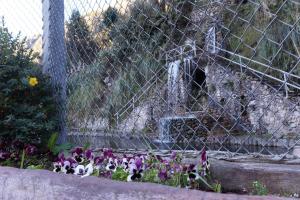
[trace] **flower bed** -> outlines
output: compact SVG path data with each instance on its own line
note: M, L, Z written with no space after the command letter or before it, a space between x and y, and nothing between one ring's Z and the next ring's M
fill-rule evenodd
M120 155L114 154L111 149L104 149L98 152L95 152L89 149L78 147L71 151L69 155L60 154L53 164L53 171L59 173L71 174L83 177L92 176L96 176L110 178L114 180L125 181L130 182L134 181L158 183L178 187L204 190L209 191L221 192L221 186L217 183L213 183L210 177L209 167L209 163L206 152L204 148L197 163L186 165L181 162L182 158L180 154L173 152L170 157L164 159L160 156L151 153L147 154Z

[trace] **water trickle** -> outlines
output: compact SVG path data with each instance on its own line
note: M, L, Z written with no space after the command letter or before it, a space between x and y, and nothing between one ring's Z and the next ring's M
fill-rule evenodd
M159 138L158 142L165 143L171 143L172 141L171 134L170 136L170 131L171 121L169 119L165 118L161 118L159 121Z
M217 52L216 45L216 32L215 27L211 27L208 31L206 38L206 49L209 53L214 54L218 53Z
M168 69L168 102L168 109L170 114L174 114L176 111L178 107L178 105L184 101L184 85L180 70L181 61L179 60L177 60L170 63L169 62Z

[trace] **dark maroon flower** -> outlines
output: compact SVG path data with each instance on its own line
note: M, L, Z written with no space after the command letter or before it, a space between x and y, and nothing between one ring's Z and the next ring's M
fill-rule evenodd
M66 160L64 154L65 153L60 153L56 159L55 158L55 163L60 163L62 166L65 160Z
M169 178L168 175L167 170L165 169L161 169L158 174L158 178L159 177L161 181L165 181Z
M0 160L5 160L9 158L10 158L11 154L7 152L4 152L0 151Z
M73 156L78 155L82 155L83 153L83 148L79 147L78 147L73 150L71 152Z
M99 176L106 178L111 178L112 176L112 172L110 171L100 171Z
M201 163L203 163L207 161L207 156L205 148L204 147L201 153Z
M25 151L26 155L32 155L37 152L37 148L35 146L31 145L26 145L25 147Z
M85 156L88 160L92 160L94 157L92 150L86 150L85 155Z
M191 171L195 169L195 165L194 164L190 164L187 169L189 171Z
M205 149L203 148L201 155L201 168L202 166L201 176L206 176L207 174L208 172L209 174L209 164L207 154Z
M95 165L98 165L103 163L104 159L104 157L95 157L94 160Z
M24 144L20 141L19 140L15 140L12 142L12 146L16 149L23 149L24 148Z
M184 165L182 168L182 172L187 172L188 168L188 167Z
M161 162L163 162L164 161L160 155L156 155L156 159Z
M113 157L113 153L111 149L104 149L103 152L103 154L105 158L109 158Z

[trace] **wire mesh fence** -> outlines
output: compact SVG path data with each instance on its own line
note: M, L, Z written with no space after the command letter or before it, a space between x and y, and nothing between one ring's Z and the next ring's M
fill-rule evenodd
M66 123L68 136L71 141L83 145L86 141L97 147L101 147L167 150L199 150L205 147L210 150L243 153L253 153L284 156L292 152L299 143L300 135L300 66L299 62L300 42L299 32L300 2L293 0L177 0L64 0L65 47L67 56L66 73Z

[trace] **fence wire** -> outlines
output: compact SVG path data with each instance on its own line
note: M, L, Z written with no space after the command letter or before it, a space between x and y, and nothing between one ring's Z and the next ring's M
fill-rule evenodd
M120 0L65 0L65 44L67 56L67 128L70 141L83 145L86 141L97 147L106 147L127 149L186 150L199 150L205 147L210 150L244 153L253 153L286 156L299 144L300 134L300 66L299 62L300 50L300 3L294 0Z

